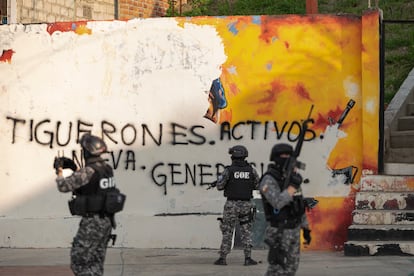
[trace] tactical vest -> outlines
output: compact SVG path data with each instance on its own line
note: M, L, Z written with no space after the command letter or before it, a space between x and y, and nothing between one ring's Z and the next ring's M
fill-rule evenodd
M294 228L300 225L302 216L305 212L305 207L302 195L297 195L293 196L293 201L279 210L275 209L267 200L262 194L262 198L266 220L270 222L273 227ZM281 191L285 188L283 187L284 183L281 173L275 168L270 165L268 170L263 176L268 174L272 176L277 182Z
M97 162L87 163L87 166L92 167L95 172L90 179L89 183L75 190L73 194L73 198L69 203L69 207L72 215L77 215L86 216L92 214L111 214L122 211L126 196L120 193L120 192L115 186L112 168L102 160L98 160Z
M229 179L225 187L224 191L224 195L230 200L250 200L252 197L252 192L255 187L255 176L253 172L253 168L244 160L234 160L231 166L227 167L229 174Z
M81 195L90 195L101 194L106 192L108 188L115 188L115 182L113 176L113 171L111 167L103 162L98 162L90 164L86 166L92 167L95 172L91 178L89 183L75 190L75 193Z

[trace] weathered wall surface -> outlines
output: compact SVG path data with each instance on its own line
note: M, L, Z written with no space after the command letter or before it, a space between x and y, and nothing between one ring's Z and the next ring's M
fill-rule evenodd
M352 16L264 16L137 19L126 21L56 23L52 24L0 26L0 44L3 48L0 58L0 141L3 157L0 161L0 185L3 192L0 196L0 246L21 247L69 247L79 219L70 217L66 202L71 195L58 193L54 180L53 159L59 151L70 157L80 158L79 138L85 131L102 136L111 151L106 157L114 168L118 187L128 195L125 211L117 215L118 246L150 248L163 247L217 248L221 237L216 218L221 215L224 199L221 193L205 188L229 162L228 147L243 143L249 150L248 160L254 164L261 175L266 168L271 147L278 142L296 143L302 120L307 117L311 108L314 121L308 130L300 159L306 163L304 193L317 198L321 203L309 214L315 241L310 249L340 249L346 237L346 230L350 222L355 190L363 169L377 170L378 131L368 131L378 127L379 78L374 66L378 61L378 40L375 31L361 43L362 29L361 17ZM378 12L371 12L362 17L373 22L363 27L378 31ZM362 149L367 140L373 147ZM351 100L356 103L345 113ZM366 67L372 73L363 75Z

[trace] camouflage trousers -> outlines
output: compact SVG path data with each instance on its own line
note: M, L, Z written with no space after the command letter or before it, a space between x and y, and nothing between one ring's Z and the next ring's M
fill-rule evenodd
M282 258L286 261L284 266L277 264L269 264L267 271L265 276L283 276L287 275L294 276L299 266L300 254L300 226L292 229L283 229L282 231L278 231L279 229L274 227L268 226L265 232L265 240L269 241L270 244L274 244L278 246L278 253L283 252L284 256ZM269 256L271 256L270 251L269 252Z
M103 275L104 266L107 244L110 237L112 228L110 218L106 217L100 217L96 215L92 217L83 217L80 222L79 228L76 235L73 240L71 251L71 269L76 276L97 276Z
M233 233L237 222L240 226L241 241L243 246L244 252L245 257L251 257L252 240L251 236L252 228L253 223L251 210L254 204L250 201L227 200L224 206L223 219L220 225L220 229L222 233L222 241L221 246L219 251L220 257L226 257L226 255L230 253L232 244Z

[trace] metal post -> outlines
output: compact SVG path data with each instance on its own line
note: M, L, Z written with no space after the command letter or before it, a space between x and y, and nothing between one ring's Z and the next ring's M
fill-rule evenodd
M306 0L306 14L317 14L318 12L318 0Z
M114 19L117 20L119 19L119 11L118 4L119 6L118 0L114 0Z
M379 19L380 21L379 27L380 37L380 46L379 44L380 50L380 84L379 119L379 137L378 160L378 173L383 175L384 171L384 139L385 141L384 132L385 134L384 127L384 115L385 109L384 105L385 99L385 84L384 86L385 80L385 33L384 22L381 16Z

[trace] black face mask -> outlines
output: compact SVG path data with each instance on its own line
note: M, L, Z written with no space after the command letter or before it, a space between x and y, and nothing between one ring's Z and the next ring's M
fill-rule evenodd
M87 150L83 150L83 154L84 160L86 160L92 157L93 157Z
M283 168L286 163L287 162L289 158L285 157L275 157L273 161L274 161L277 167Z

